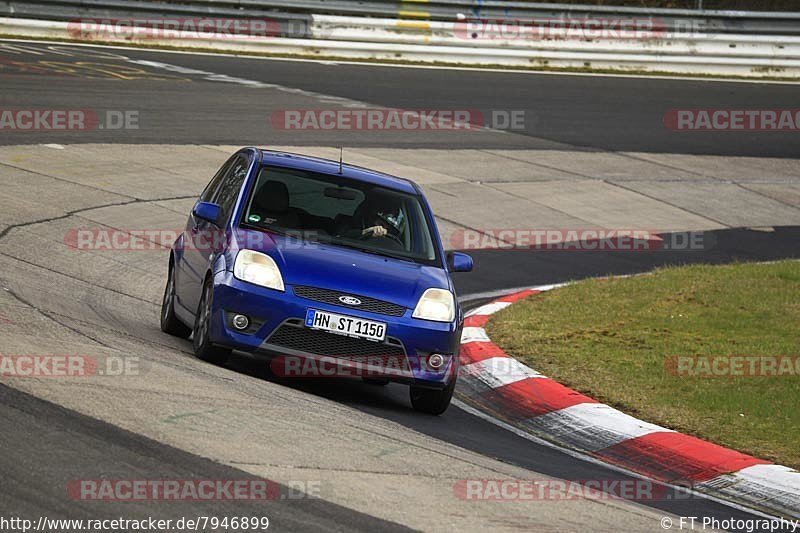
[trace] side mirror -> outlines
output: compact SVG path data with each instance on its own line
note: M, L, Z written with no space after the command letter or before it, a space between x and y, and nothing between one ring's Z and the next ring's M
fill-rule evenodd
M473 268L473 260L471 256L467 254L459 252L450 252L447 256L448 269L452 272L470 272Z
M192 212L195 217L216 224L220 214L220 206L214 203L198 201L195 205Z

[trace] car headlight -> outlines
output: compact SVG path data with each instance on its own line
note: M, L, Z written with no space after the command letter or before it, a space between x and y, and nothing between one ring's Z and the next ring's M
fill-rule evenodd
M444 322L451 322L455 316L455 307L453 294L449 290L434 288L429 288L424 292L416 306L412 315L415 318Z
M265 287L281 291L284 291L284 285L280 271L274 260L269 256L265 254L251 250L244 249L239 251L235 260L233 273L237 279Z

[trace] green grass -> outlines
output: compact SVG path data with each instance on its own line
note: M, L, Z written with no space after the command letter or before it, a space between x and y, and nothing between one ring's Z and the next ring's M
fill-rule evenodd
M800 356L800 261L784 261L770 264L742 264L661 268L651 275L586 281L528 298L492 316L486 327L491 338L512 356L564 384L640 418L798 469L800 465L800 376L746 377L679 377L667 371L666 359L681 355L722 356L727 355Z

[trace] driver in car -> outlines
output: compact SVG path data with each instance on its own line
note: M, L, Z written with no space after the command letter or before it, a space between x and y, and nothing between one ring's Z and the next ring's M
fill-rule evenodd
M375 195L367 198L364 203L357 211L361 211L361 216L355 216L353 225L346 233L348 237L365 239L389 237L396 237L399 212L399 207L394 199L381 195Z

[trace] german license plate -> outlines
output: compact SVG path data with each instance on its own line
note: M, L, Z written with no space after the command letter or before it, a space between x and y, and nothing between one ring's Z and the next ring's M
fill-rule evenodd
M343 335L375 341L384 341L386 333L386 324L381 322L374 321L312 309L307 309L305 324L309 328L321 330Z

